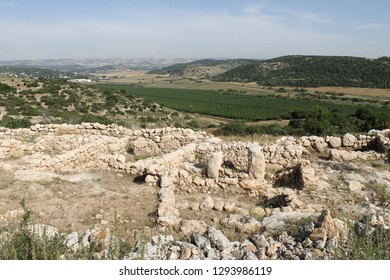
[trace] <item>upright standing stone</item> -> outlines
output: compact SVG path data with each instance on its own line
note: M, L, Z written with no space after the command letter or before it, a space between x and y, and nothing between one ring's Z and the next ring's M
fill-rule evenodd
M264 155L261 150L260 146L257 144L251 144L249 147L249 152L248 169L249 179L251 179L264 180L265 170L265 159Z
M218 178L219 176L219 170L223 162L223 153L221 152L214 152L216 153L212 153L209 158L207 164L207 174L208 178Z

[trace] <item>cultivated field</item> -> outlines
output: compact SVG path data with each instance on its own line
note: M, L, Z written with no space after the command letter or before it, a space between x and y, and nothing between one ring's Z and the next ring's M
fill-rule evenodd
M194 79L190 80L185 78L177 77L171 77L168 75L162 75L148 74L144 71L106 71L102 72L94 73L93 76L102 76L104 75L110 79L104 82L108 83L121 84L141 84L146 87L165 88L199 89L208 90L228 90L230 89L249 94L269 94L274 93L274 90L260 86L254 82L247 83L229 82L215 82L205 79L198 80ZM329 92L342 93L351 96L369 98L376 98L382 100L390 100L390 89L363 88L349 87L308 87L307 90L313 92ZM281 95L287 95L286 93L278 92ZM286 89L293 90L294 88L285 87Z

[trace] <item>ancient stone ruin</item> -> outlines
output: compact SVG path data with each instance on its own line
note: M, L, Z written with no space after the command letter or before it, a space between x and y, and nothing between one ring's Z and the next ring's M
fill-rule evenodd
M372 199L372 193L367 186L374 183L380 184L390 191L390 173L388 169L375 170L364 165L367 161L389 161L390 147L390 131L372 131L367 135L357 135L347 134L341 137L283 137L270 144L235 142L226 142L204 132L196 132L189 129L171 128L133 130L116 125L103 125L95 123L84 123L79 125L57 124L39 124L23 129L12 129L0 128L0 170L12 172L15 180L40 182L62 177L64 173L76 173L82 170L112 170L136 176L144 184L158 189L158 204L156 224L161 236L154 236L141 253L139 247L127 258L166 259L307 259L324 258L347 233L344 221L332 218L329 210L340 199L339 211L350 211L341 207L345 201L342 191L347 190L354 196L358 195L366 203L362 206L354 203L355 210L360 213L373 212L377 223L389 228L390 224L390 210ZM82 234L74 232L67 237L67 246L77 249L88 240L100 238L106 251L110 235L109 228L102 227ZM304 219L311 220L297 239L282 231L287 225ZM244 241L229 240L217 226L247 236ZM175 228L179 234L190 236L191 242L184 242L164 233ZM1 212L0 222L8 218ZM275 237L269 233L281 231ZM102 251L100 257L104 258L106 252ZM195 217L204 215L205 220ZM326 204L329 199L333 199L331 204ZM194 218L189 218L191 212Z

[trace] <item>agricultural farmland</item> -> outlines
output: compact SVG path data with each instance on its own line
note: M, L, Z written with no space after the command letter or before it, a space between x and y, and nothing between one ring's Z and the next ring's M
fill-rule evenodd
M237 94L226 91L220 91L185 89L146 88L127 85L100 85L101 88L119 90L123 89L135 96L150 100L172 109L193 113L197 113L206 115L223 117L233 119L253 120L252 121L288 118L292 112L301 111L306 111L311 107L320 105L331 110L337 110L346 114L353 114L356 110L358 106L353 104L320 101L314 100L306 100L295 98L289 98L281 96L261 95L251 95Z

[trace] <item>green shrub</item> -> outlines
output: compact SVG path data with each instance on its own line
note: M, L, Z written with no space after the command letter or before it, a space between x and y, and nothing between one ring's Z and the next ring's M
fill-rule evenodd
M175 128L183 128L183 125L179 122L175 122L174 125Z
M192 120L186 124L188 125L188 126L192 128L199 128L200 127L199 123L194 120Z
M4 83L0 83L0 94L16 93L14 92L16 92L16 88L10 86Z
M31 126L32 124L29 118L24 118L18 119L20 118L15 118L5 115L1 121L0 120L0 125L4 127L11 128L11 129L18 128L27 128Z
M112 123L113 122L109 119L103 116L96 115L90 114L83 114L85 115L81 115L80 122L85 122L98 123L107 125Z
M247 125L245 123L241 122L233 122L224 125L220 128L223 134L226 135L245 135L247 134L246 129L247 129Z

